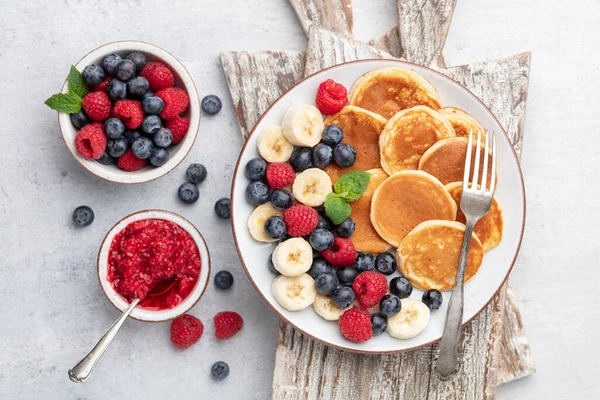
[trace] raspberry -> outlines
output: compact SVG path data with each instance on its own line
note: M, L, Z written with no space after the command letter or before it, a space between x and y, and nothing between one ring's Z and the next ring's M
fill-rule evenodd
M160 98L166 103L160 115L160 117L166 120L172 119L184 112L187 108L189 104L189 98L187 92L180 88L168 88L160 90L155 95Z
M355 307L344 312L339 319L338 322L341 333L347 339L354 342L363 342L369 340L372 336L372 327L370 313L364 309Z
M334 239L334 245L330 248L321 252L322 257L335 268L339 268L349 266L353 264L356 258L356 252L353 243L350 239L341 238L336 236Z
M182 116L178 116L166 122L165 125L166 128L171 130L173 137L172 143L175 144L180 143L185 137L189 127L189 120Z
M185 314L173 320L170 329L170 335L172 343L177 347L181 349L185 349L196 343L201 338L203 331L203 325L201 321L192 315Z
M155 91L174 86L174 77L172 73L166 65L160 62L148 62L143 68L140 72L139 76L146 78L148 81L150 90Z
M388 288L387 280L384 275L374 271L367 271L359 274L355 279L352 286L360 305L365 308L373 307L378 304L387 292Z
M233 336L242 329L243 325L243 320L241 316L235 312L227 311L218 313L213 319L215 327L215 335L217 339L227 339Z
M98 122L94 122L83 127L77 134L75 138L75 146L76 150L83 158L91 160L92 159L99 159L103 154L106 148L108 140L104 132L103 124Z
M128 129L135 129L139 128L142 124L144 118L144 114L142 106L140 102L135 100L124 99L126 100L118 100L113 108L113 115L121 120Z
M266 176L267 184L271 190L278 190L283 188L288 185L293 183L295 178L295 174L294 170L290 164L284 163L272 163L267 166L266 172Z
M136 157L131 149L128 149L125 154L118 158L118 167L126 171L134 171L138 170L142 168L147 165L147 160Z
M112 105L110 99L106 93L101 91L97 91L88 93L82 100L82 105L84 110L91 120L96 121L103 121L109 118L111 113L111 107Z
M283 218L286 225L288 234L293 237L301 237L309 235L316 227L319 220L319 216L316 210L305 205L297 204L287 209L283 214Z
M91 89L94 91L99 91L106 92L108 84L112 78L113 77L111 77L107 75L103 81L96 85Z
M346 88L342 85L330 79L328 79L320 84L318 90L316 98L316 104L321 113L327 115L332 115L338 112L348 103L347 92Z

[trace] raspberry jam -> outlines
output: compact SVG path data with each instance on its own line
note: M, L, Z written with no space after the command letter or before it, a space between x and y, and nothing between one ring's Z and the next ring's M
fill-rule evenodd
M131 223L114 237L109 250L107 278L117 293L130 302L137 298L143 299L138 307L155 310L171 309L181 303L192 291L198 279L201 266L201 260L198 247L189 233L173 222L157 219L147 219Z

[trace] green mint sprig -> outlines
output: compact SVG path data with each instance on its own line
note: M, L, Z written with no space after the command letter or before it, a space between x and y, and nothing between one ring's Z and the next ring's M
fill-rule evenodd
M71 114L76 113L82 108L82 98L87 94L88 90L83 80L82 74L73 66L71 66L68 78L68 93L58 93L53 95L45 101L45 104L54 110Z
M326 214L331 220L336 225L341 223L350 216L352 210L348 203L357 200L365 191L368 185L370 178L370 173L359 171L353 171L345 174L340 177L334 186L334 192L329 194L325 202L325 208Z

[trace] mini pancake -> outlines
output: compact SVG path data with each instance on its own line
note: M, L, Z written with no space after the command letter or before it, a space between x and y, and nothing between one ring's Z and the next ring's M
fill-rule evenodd
M350 203L352 210L351 217L355 223L355 230L351 238L356 250L359 251L374 253L380 253L389 250L391 246L386 241L381 238L372 225L370 218L371 202L373 194L382 182L389 177L381 168L366 171L371 175L369 183L366 190L360 198Z
M463 180L465 162L467 149L468 139L460 137L455 137L439 141L426 151L421 158L418 165L419 169L428 173L439 179L444 185L449 183ZM488 161L487 186L491 180L492 155L488 155ZM474 143L471 159L471 171L473 171L476 153L475 151L476 143ZM483 151L484 147L481 144L481 150L479 171L483 171Z
M379 139L380 158L383 169L390 175L403 170L414 170L418 168L420 158L430 147L440 140L456 136L453 127L444 117L431 108L423 106L418 106L398 112L387 122Z
M487 251L497 246L501 241L503 233L503 210L496 198L494 198L489 212L480 219L474 227L474 231L480 240L483 246L483 250ZM466 223L466 219L464 214L460 208L460 200L462 193L462 182L454 182L446 185L446 188L457 204L457 214L456 221L463 223Z
M454 221L456 217L456 204L444 186L434 177L422 171L402 171L391 176L380 184L373 195L370 216L371 222L377 233L392 246L397 247L407 234L421 222L434 219Z
M440 109L440 100L438 94L431 84L418 74L409 69L394 67L388 67L372 71L364 75L355 82L349 97L349 104L369 110L381 115L386 118L390 118L399 111L419 105L424 105L436 109Z
M459 108L449 107L445 107L438 110L438 112L448 119L453 126L457 137L468 137L471 129L474 135L479 131L485 132L485 130L481 124L472 116Z
M401 243L396 252L397 263L399 272L408 279L416 287L423 290L436 289L441 291L453 289L465 230L465 225L454 221L431 220L421 223L410 232ZM477 272L481 265L483 257L483 247L477 235L473 233L468 256L465 275L465 282L471 279Z
M344 132L344 137L343 142L352 145L356 152L356 161L350 168L344 168L339 166L333 162L324 169L328 174L334 184L340 176L347 172L354 170L366 171L371 169L380 167L379 144L379 137L387 120L379 115L358 107L350 106L346 106L338 113L327 118L324 122L325 126L333 124L339 125Z

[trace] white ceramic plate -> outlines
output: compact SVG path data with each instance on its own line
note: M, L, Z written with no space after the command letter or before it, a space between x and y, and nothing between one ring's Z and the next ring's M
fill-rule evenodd
M304 80L282 95L263 115L250 135L240 154L232 184L232 220L234 236L239 256L249 278L263 299L286 321L304 333L326 344L346 350L369 353L387 353L411 350L439 340L442 334L450 292L443 292L444 301L440 309L433 312L428 326L420 335L409 340L397 340L385 333L364 343L354 343L342 337L336 322L328 322L319 317L311 307L299 312L291 312L282 308L271 294L270 286L274 276L268 269L267 260L274 248L274 244L266 244L255 241L248 232L247 220L254 207L246 202L244 194L248 181L244 174L244 166L250 159L258 156L256 144L258 134L267 127L280 124L283 116L288 108L301 104L313 104L319 83L329 78L343 84L349 90L360 76L375 69L394 66L412 69L431 83L439 93L442 105L458 107L473 115L489 132L495 132L497 140L499 185L495 194L504 210L504 232L502 241L497 247L485 254L482 266L476 276L465 285L464 324L474 318L493 298L507 278L514 263L520 246L525 220L525 198L523 181L516 155L502 127L489 110L469 91L454 81L435 71L409 63L381 60L366 60L336 66L322 71ZM423 292L415 288L410 298L420 299Z

